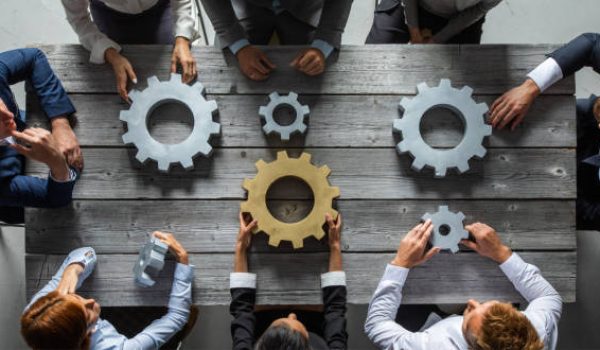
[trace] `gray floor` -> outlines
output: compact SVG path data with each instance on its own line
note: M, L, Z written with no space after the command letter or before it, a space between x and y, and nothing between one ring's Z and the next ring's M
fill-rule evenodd
M562 43L583 32L600 32L598 17L600 2L593 0L566 1L562 0L506 0L489 14L484 29L483 42L488 43ZM577 303L566 305L560 325L560 336L559 349L600 349L600 334L597 330L600 319L600 281L598 271L600 264L600 233L587 233L578 235L579 258ZM0 17L0 50L4 50L39 43L74 43L77 39L64 19L64 13L58 0L4 0ZM22 229L2 228L0 235L0 294L3 306L0 315L0 337L3 349L20 349L24 346L18 334L18 321L20 313L25 304L24 291L24 238ZM229 349L229 318L226 307L202 308L196 330L186 343L185 349ZM370 26L372 18L373 0L355 0L344 43L349 44L362 44ZM349 330L351 336L350 349L372 349L368 340L362 334L362 324L367 309L363 306L350 305L348 314ZM600 92L600 77L588 69L577 74L577 96L583 96ZM23 102L23 91L18 91L16 96ZM565 3L577 4L566 10Z

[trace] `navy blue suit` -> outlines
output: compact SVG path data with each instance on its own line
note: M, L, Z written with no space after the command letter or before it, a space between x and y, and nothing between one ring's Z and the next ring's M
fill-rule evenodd
M577 146L577 223L578 229L600 229L600 184L599 173L600 157L588 158L598 155L600 148L600 130L593 114L593 106L598 97L593 95L586 99L578 99L577 104L577 133L578 137ZM600 74L600 34L594 33L587 33L579 36L549 55L557 62L560 67L564 77L569 76L587 65Z
M60 82L53 72L43 52L33 49L21 49L0 53L0 98L14 115L18 130L23 130L25 126L24 116L18 107L10 86L21 81L27 81L37 95L43 110L49 119L57 117L68 116L74 113L75 109ZM50 177L45 179L29 176L23 176L24 164L24 157L8 146L0 146L0 220L10 223L23 222L23 207L46 207L50 208L64 206L70 203L75 181L57 182Z

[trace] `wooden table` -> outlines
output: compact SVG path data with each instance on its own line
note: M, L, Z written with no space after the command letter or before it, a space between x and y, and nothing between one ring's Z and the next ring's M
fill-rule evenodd
M194 302L204 305L229 304L228 278L231 271L239 205L246 195L241 182L256 175L254 164L259 158L270 162L284 145L264 137L257 112L270 92L294 90L311 109L309 131L305 138L295 138L286 148L296 156L304 149L318 165L326 164L333 170L329 181L342 190L337 205L345 220L343 235L344 266L348 276L349 303L368 303L387 263L391 260L402 236L425 214L444 204L467 215L467 222L482 221L496 228L502 239L526 260L538 266L567 302L575 301L576 269L575 212L576 185L575 152L576 148L574 78L568 78L549 89L533 106L523 126L514 132L496 131L486 142L488 153L483 161L474 160L468 173L435 180L431 172L414 173L409 155L398 156L393 146L400 140L392 132L392 121L398 117L397 105L402 97L416 94L416 85L423 81L435 86L441 78L450 78L454 86L471 85L477 101L490 103L503 91L520 83L527 72L541 62L553 46L375 46L345 47L323 76L312 79L287 68L298 48L265 48L278 67L267 82L251 82L242 76L231 59L215 48L193 48L209 99L218 100L223 135L214 141L215 151L212 159L199 159L193 172L178 170L168 175L157 173L155 165L140 167L133 160L135 150L120 141L124 128L117 115L128 106L116 95L111 67L88 64L88 53L79 46L48 46L42 47L78 110L79 124L76 128L85 156L85 171L75 190L73 206L58 210L27 209L26 236L27 288L29 296L50 278L70 250L84 245L94 247L99 255L97 269L81 290L82 295L92 295L104 306L166 305L173 263L169 263L152 289L135 288L131 270L148 232L159 229L174 232L190 253L196 272ZM404 292L404 303L459 303L468 298L522 300L496 264L466 249L455 255L441 253L430 262L411 271ZM308 239L303 250L293 251L289 245L276 249L266 246L265 234L256 235L250 256L250 270L258 273L258 302L265 304L320 304L319 274L327 270L327 243ZM142 89L148 76L157 75L162 81L169 77L170 48L162 46L124 47L124 52L134 65ZM298 216L307 201L302 192L275 192L274 210L290 217ZM35 98L28 94L29 122L47 125ZM449 147L457 132L431 136L430 142L437 147ZM30 162L28 173L45 176L48 170L40 164ZM175 136L175 129L165 128L163 136Z

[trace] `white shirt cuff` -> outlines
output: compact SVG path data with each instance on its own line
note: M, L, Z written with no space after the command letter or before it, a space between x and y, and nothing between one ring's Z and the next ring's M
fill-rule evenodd
M70 182L75 181L77 177L77 173L71 168L69 166L69 179L67 180L59 180L55 178L54 177L50 171L50 175L49 175L52 180L57 183L66 183Z
M256 274L252 273L238 272L231 272L230 275L230 289L241 288L245 288L256 289Z
M14 138L11 136L9 136L9 137L1 139L0 140L0 146L5 146L13 144L15 144Z
M334 271L330 272L321 274L321 288L324 288L334 286L346 286L346 275L344 271Z
M522 272L526 268L526 264L519 255L513 252L511 256L503 263L499 265L500 268L509 279L512 280L512 278Z
M334 48L332 45L325 41L320 39L317 39L312 41L311 47L315 48L321 51L326 59L329 57L332 52L333 52Z
M233 53L231 54L236 55L238 51L245 47L250 45L250 42L246 39L241 39L239 40L234 42L233 44L229 45L229 50Z
M106 62L104 57L105 51L109 48L114 48L117 52L121 52L121 46L112 40L106 37L103 37L94 43L91 53L90 58L90 62L96 64L102 64Z
M388 280L401 283L403 285L407 278L410 270L407 268L394 265L390 264L388 264L384 273L382 280Z
M539 65L527 75L531 79L534 81L539 88L541 92L543 92L555 83L563 78L563 74L561 69L557 62L552 58L547 58L543 63Z

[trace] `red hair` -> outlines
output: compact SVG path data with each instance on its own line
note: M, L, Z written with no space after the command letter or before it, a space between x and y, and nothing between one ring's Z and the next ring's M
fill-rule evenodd
M89 336L85 310L81 305L63 295L59 294L57 291L53 291L35 302L21 317L21 334L29 346L34 349L65 349L88 350L90 343L90 336Z

